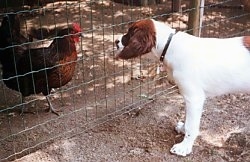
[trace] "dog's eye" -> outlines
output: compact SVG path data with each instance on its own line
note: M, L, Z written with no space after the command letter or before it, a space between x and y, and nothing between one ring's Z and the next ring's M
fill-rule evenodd
M121 40L121 42L123 46L127 46L128 45L129 37L127 34L123 36Z

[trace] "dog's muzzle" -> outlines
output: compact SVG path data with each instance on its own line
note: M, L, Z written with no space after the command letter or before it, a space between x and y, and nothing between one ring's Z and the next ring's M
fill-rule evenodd
M120 38L115 40L114 42L115 46L114 48L116 48L115 54L115 58L118 59L119 59L119 55L121 51L122 51L124 47L121 41L122 36L121 38L120 36Z

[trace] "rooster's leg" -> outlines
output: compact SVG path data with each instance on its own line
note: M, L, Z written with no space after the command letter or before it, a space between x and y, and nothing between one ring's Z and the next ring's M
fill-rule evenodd
M54 109L52 105L48 96L46 96L47 101L49 105L49 112L51 112L59 116L59 115L56 109Z

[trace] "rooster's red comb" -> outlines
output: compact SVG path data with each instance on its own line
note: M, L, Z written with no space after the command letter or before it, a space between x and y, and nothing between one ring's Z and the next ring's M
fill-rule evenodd
M75 31L76 30L77 32L81 32L82 31L80 25L77 23L72 23L72 25Z

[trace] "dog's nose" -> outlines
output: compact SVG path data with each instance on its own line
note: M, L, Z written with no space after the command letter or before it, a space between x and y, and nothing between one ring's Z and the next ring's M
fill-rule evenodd
M118 45L120 42L121 41L117 39L116 41L115 39L115 44L117 48L118 49L119 49L119 45Z
M116 39L115 42L115 44L117 44L121 41L117 39Z

